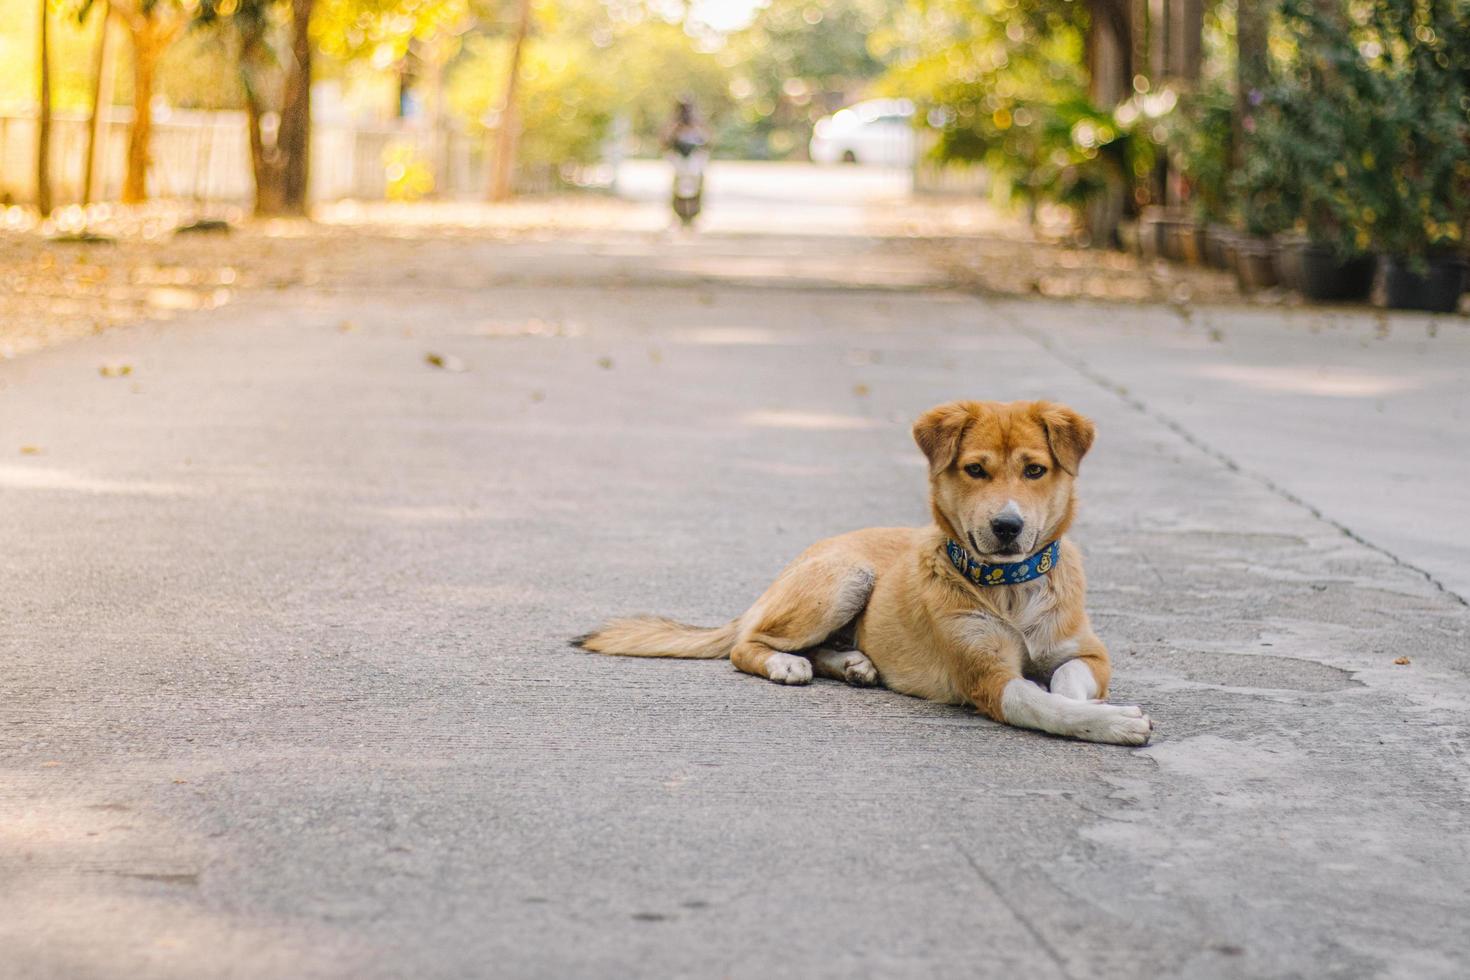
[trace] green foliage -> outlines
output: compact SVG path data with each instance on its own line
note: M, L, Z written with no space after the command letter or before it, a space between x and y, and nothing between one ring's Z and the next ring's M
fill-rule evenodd
M884 77L885 90L910 96L928 109L927 122L938 131L934 152L939 159L983 162L1000 194L1031 207L1048 200L1080 207L1108 187L1146 173L1153 159L1153 147L1140 131L1152 116L1141 105L1129 103L1115 112L1099 110L1088 101L1084 68L1086 12L1082 3L1053 0L1021 5L1009 0L913 0L881 42L899 53L898 64Z
M715 130L715 149L742 142L743 134L725 69L699 38L691 35L682 24L656 19L609 32L607 43L592 63L618 80L613 96L612 112L626 116L638 151L650 154L660 153L659 136L670 118L676 97L689 96Z
M729 88L736 103L738 129L743 131L746 155L783 157L809 141L816 120L853 100L885 67L870 45L870 37L883 25L890 6L880 0L768 0L748 27L734 34L719 59L730 73ZM735 135L736 126L727 126L727 140Z
M728 132L734 118L727 74L706 43L677 20L651 14L644 6L576 0L537 10L536 24L526 46L520 102L523 127L520 151L522 162L555 166L596 162L617 117L625 118L637 149L658 153L658 139L678 96L690 96L718 129ZM448 99L451 110L472 127L492 122L503 101L510 41L505 36L474 35L449 71Z
M1229 211L1230 181L1232 170L1234 96L1220 80L1210 80L1197 90L1181 97L1166 129L1171 162L1187 177L1189 197L1197 219L1205 222L1226 220Z
M1243 122L1247 133L1245 163L1234 184L1248 231L1265 234L1294 226L1345 255L1376 248L1395 256L1422 257L1432 249L1463 244L1465 216L1470 209L1470 38L1470 5L1460 0L1386 0L1330 10L1311 0L1285 0L1281 8L1282 32L1296 42L1278 61L1271 86L1248 97L1254 109Z
M35 0L0 0L0 62L0 111L13 111L33 107L38 99L38 68L37 23L40 6ZM53 108L60 112L86 109L90 97L93 54L100 18L95 15L79 26L76 18L53 10L50 22L50 64Z
M560 165L595 162L601 155L601 147L609 129L615 100L615 81L609 74L591 69L596 51L589 42L570 37L538 37L526 47L523 58L519 104L523 127L520 144L520 158L523 163ZM503 101L511 43L510 39L478 36L470 38L464 58L456 67L449 82L448 97L451 108L471 121L492 122Z
M458 50L457 38L473 23L477 5L470 0L316 0L312 14L311 31L313 42L326 55L340 61L366 57L382 68L400 61L413 45L436 47L435 57L448 58Z

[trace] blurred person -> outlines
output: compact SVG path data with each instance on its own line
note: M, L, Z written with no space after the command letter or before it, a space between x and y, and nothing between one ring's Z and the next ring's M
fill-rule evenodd
M709 131L700 118L692 98L685 96L678 100L673 114L661 137L661 145L674 170L672 204L675 214L683 226L690 227L701 210L703 175L708 158Z

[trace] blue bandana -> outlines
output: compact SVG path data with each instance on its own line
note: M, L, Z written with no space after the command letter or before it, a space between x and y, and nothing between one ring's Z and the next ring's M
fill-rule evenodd
M1038 552L1020 562L1000 564L988 564L977 561L960 545L951 539L946 542L946 554L953 566L969 581L978 586L1011 585L1027 582L1045 575L1055 567L1059 557L1060 541L1054 541Z

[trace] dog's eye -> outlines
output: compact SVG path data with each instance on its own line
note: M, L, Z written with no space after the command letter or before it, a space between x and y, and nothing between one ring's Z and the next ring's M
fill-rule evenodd
M983 466L977 463L973 463L963 467L966 474L975 479L984 479L987 475Z
M1031 464L1026 466L1023 472L1025 477L1032 480L1039 479L1047 473L1046 467L1039 464Z

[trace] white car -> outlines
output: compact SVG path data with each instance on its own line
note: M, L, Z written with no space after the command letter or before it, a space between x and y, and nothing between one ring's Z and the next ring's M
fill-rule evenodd
M909 167L914 163L915 139L913 126L914 104L908 99L875 99L854 104L818 121L809 148L811 158L814 162L828 164L841 162L894 167Z

